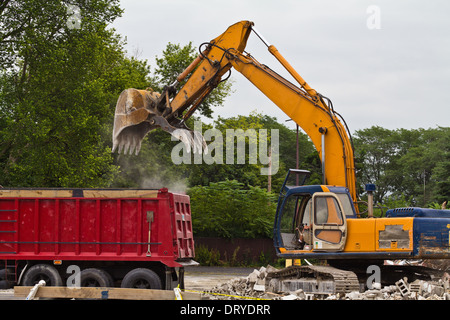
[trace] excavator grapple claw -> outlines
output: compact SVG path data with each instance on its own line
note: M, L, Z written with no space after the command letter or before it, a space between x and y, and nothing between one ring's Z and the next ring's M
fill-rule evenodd
M207 152L207 148L206 143L201 133L191 130L178 120L174 121L176 124L171 125L163 115L165 110L161 111L158 107L161 101L161 97L159 93L146 90L140 90L131 88L123 91L119 97L116 105L112 138L113 142L112 152L118 151L118 153L131 154L138 154L141 148L141 144L146 135L153 129L160 128L169 133L177 139L184 143L188 153L192 149L194 153Z
M179 128L171 132L172 136L181 141L185 144L188 154L192 148L193 153L197 153L201 154L202 150L207 155L208 149L206 143L201 133L192 130Z
M156 115L149 106L153 104L158 98L157 94L145 90L129 89L125 89L120 95L117 102L115 112L114 120L113 137L112 135L113 143L112 152L118 150L118 154L124 151L124 154L128 153L132 154L134 150L137 156L141 147L141 142L150 130L155 128L147 121L149 117Z

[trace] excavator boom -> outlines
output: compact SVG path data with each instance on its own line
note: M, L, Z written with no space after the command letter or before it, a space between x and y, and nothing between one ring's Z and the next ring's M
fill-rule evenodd
M116 107L115 124L113 134L113 149L124 146L125 151L129 149L138 151L137 147L148 132L159 127L177 137L197 151L205 150L206 144L199 135L185 126L185 122L194 112L203 100L222 81L222 77L232 68L241 73L303 129L311 139L322 159L324 184L347 186L354 201L357 201L353 151L348 132L336 113L328 99L309 86L273 45L268 44L254 28L251 21L241 21L229 27L223 34L203 45L205 48L183 73L179 75L174 83L166 87L163 93L158 94L143 90L127 89L120 96ZM263 41L268 49L294 78L299 85L293 84L266 66L261 64L249 54L243 52L252 29ZM178 85L188 77L187 82L179 89Z

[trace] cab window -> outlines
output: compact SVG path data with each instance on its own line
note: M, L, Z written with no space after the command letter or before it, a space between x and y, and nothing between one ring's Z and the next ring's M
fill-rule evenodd
M330 196L320 196L315 198L315 224L318 225L332 224L335 225L343 225L342 213L339 205L335 198Z
M312 196L308 195L295 194L290 196L286 200L283 207L280 227L282 232L294 232L295 228L299 226L301 223L305 224L310 225L312 221L311 216L311 197Z
M339 199L341 203L343 208L342 209L344 212L345 216L349 217L350 216L354 216L354 211L351 199L347 193L336 193L336 195Z

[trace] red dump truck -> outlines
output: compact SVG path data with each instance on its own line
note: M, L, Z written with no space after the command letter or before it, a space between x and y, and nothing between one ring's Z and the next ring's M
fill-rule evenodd
M32 286L45 279L47 286L85 286L166 289L184 285L184 266L194 264L194 244L191 219L189 196L170 192L166 189L155 190L67 189L11 189L1 188L0 196L0 287L7 288L17 285Z

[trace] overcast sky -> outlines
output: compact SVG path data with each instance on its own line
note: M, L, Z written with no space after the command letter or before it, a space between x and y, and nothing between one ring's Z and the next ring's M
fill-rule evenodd
M127 37L127 50L132 55L138 53L140 59L147 59L153 68L155 55L160 57L168 42L186 45L191 41L197 47L223 33L227 27L241 20L253 21L257 30L272 44L276 46L281 53L312 87L332 100L335 110L343 116L352 132L376 125L389 129L404 128L408 129L444 127L450 126L450 0L415 1L411 0L380 1L354 0L175 0L120 0L125 13L112 25L120 34ZM276 117L280 123L289 118L236 70L232 74L234 92L226 101L224 106L215 108L214 116L228 117L248 114L254 111ZM282 68L252 32L246 48L258 61L283 74ZM287 126L294 127L293 122L287 122Z

